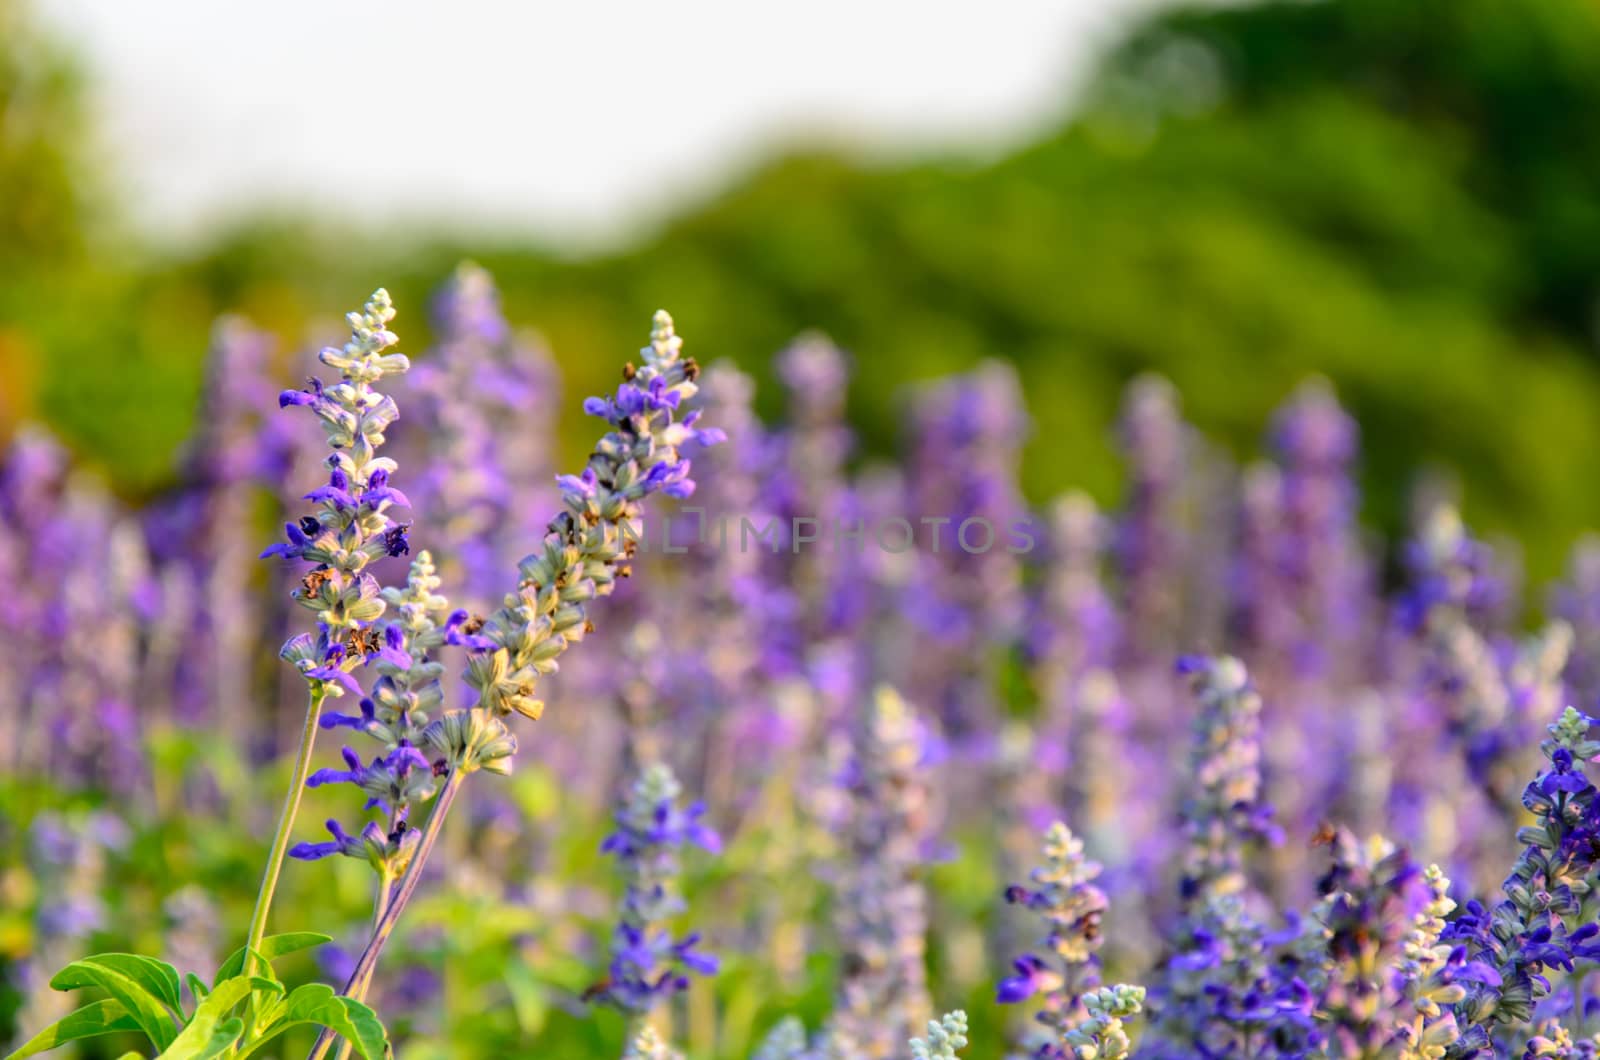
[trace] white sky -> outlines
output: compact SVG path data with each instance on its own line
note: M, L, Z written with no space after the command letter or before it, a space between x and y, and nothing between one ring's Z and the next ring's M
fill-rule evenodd
M247 205L312 203L369 221L417 215L479 231L510 226L568 240L606 241L690 196L715 187L777 145L824 138L885 152L936 144L995 150L1024 139L1054 117L1093 53L1133 13L1156 0L819 0L783 5L757 0L683 0L677 3L486 0L293 0L251 4L236 0L37 0L47 24L77 40L91 65L107 148L141 223L158 234L179 238Z

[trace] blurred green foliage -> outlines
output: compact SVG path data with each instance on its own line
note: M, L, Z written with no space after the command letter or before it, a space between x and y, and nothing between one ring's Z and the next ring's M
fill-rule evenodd
M396 293L408 349L422 348L424 296L460 256L477 258L498 276L513 320L538 324L564 365L573 394L611 385L604 367L641 340L651 309L669 306L701 359L729 356L762 376L770 355L804 327L822 328L857 357L852 408L871 450L893 446L901 384L999 355L1020 365L1037 427L1026 461L1026 487L1038 499L1072 483L1113 501L1120 481L1109 438L1122 384L1139 370L1160 370L1181 386L1190 417L1239 456L1255 454L1270 409L1308 372L1330 375L1365 427L1367 518L1392 532L1404 514L1406 486L1419 468L1440 465L1460 474L1470 518L1525 541L1531 574L1548 579L1577 530L1600 524L1600 492L1585 488L1587 461L1600 447L1600 380L1593 348L1600 260L1600 8L1588 0L1294 0L1238 8L1177 10L1141 24L1105 62L1062 128L1009 158L982 164L954 156L869 166L834 153L793 154L749 175L624 252L577 261L526 243L464 245L418 233L360 233L295 218L255 219L183 258L126 246L41 282L6 282L27 298L0 296L0 365L29 360L36 408L129 494L158 487L188 426L210 317L237 308L297 341L380 282ZM64 173L82 157L73 120L35 157L0 124L0 189L35 180L45 203L27 209L37 239L0 252L0 269L34 271L78 243L95 246ZM0 79L18 80L16 56L0 59ZM50 81L71 115L70 79Z
M614 826L609 805L561 796L561 778L529 760L492 792L479 790L480 828L444 831L439 883L420 893L386 958L376 1003L406 1060L487 1060L512 1056L605 1057L623 1053L625 1022L619 1013L584 1002L584 993L604 976L622 883L599 847ZM28 865L33 822L46 813L70 821L107 808L128 825L126 841L104 849L93 892L105 905L98 929L70 940L70 954L123 951L161 954L208 979L215 966L190 968L170 944L183 927L167 905L178 880L196 886L220 925L244 925L271 831L271 805L258 793L282 788L289 763L255 772L215 741L157 727L151 734L153 784L137 798L109 805L99 796L53 788L35 778L0 777L0 1043L18 1030L17 964L53 941L39 926L40 883ZM767 933L731 920L750 948L721 949L722 973L696 983L683 1002L657 1014L694 1057L745 1057L781 1018L795 1014L816 1030L830 1011L836 960L815 942L826 916L817 879L796 871L795 791L782 782L770 785L757 812L770 827L745 828L719 858L686 858L684 886L692 911L782 909L788 915ZM935 871L953 886L943 908L958 944L934 947L931 972L944 993L972 1006L974 1037L997 1055L1006 1013L992 1003L981 941L998 909L988 833L960 836L960 857ZM281 882L274 929L324 931L335 935L333 946L358 951L371 917L372 873L363 861L334 858L312 865L292 861ZM287 985L334 978L311 951L274 963ZM313 834L315 821L348 808L348 792L308 791L301 835ZM140 1044L136 1036L110 1036L61 1054L109 1060ZM293 1031L273 1056L304 1056L314 1035ZM229 927L218 938L202 937L218 962L236 943Z

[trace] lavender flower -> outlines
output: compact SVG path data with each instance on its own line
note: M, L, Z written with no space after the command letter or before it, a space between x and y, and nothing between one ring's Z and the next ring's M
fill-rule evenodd
M1333 1056L1379 1056L1392 1036L1398 1013L1406 1006L1404 975L1385 975L1380 971L1404 959L1414 925L1407 921L1409 911L1427 900L1423 876L1405 850L1376 835L1363 843L1347 830L1338 829L1325 837L1332 850L1332 863L1318 885L1323 897L1309 918L1321 933L1322 966L1306 974L1317 994L1317 1019Z
M1021 567L1010 536L1026 514L1017 481L1022 443L1029 431L1019 381L1012 366L990 361L971 373L926 389L913 403L907 501L922 525L929 526L928 541L915 552L916 574L908 581L904 611L915 629L903 680L917 699L934 707L936 720L959 749L973 745L993 729L994 645L1010 642L1022 617ZM929 637L945 649L931 656L919 648Z
M1291 653L1296 617L1285 584L1286 578L1279 553L1287 536L1283 526L1283 475L1275 465L1257 463L1246 468L1240 481L1236 535L1230 573L1230 623L1234 644L1257 668L1278 666Z
M1574 1039L1571 1033L1556 1020L1546 1020L1540 1023L1537 1034L1528 1039L1520 1060L1533 1060L1537 1058L1556 1058L1560 1060L1591 1060L1600 1054L1600 1040L1591 1037L1579 1041Z
M0 571L9 590L0 601L0 619L9 649L0 656L0 714L16 732L6 746L8 770L19 772L46 759L46 712L55 652L53 643L68 631L58 602L53 601L54 581L63 571L63 534L68 528L60 523L60 508L67 477L67 455L54 438L38 427L23 427L13 439L0 466Z
M140 701L140 624L150 614L148 559L138 532L100 485L70 472L65 451L45 432L29 427L17 435L0 466L0 574L7 586L0 607L0 630L8 647L0 656L0 720L10 730L0 742L6 762L19 774L43 774L65 784L91 786L125 796L138 791L146 774L141 737L133 706Z
M1464 1031L1455 1055L1479 1055L1490 1047L1490 1034L1496 1027L1528 1022L1536 1002L1551 991L1546 969L1572 970L1576 962L1600 959L1600 928L1583 916L1600 845L1600 800L1583 767L1600 753L1600 743L1586 738L1594 720L1569 707L1549 728L1550 738L1540 744L1549 764L1524 791L1523 802L1538 822L1517 832L1524 849L1503 887L1504 897L1492 911L1473 901L1447 930L1446 939L1465 947L1469 964L1459 978L1472 984L1454 1012Z
M833 530L851 526L855 503L844 471L854 446L854 435L843 417L850 368L845 354L822 335L805 335L779 354L774 369L786 392L787 429L773 435L765 447L770 473L764 498L775 515L792 529L798 520L815 519L820 536L830 537ZM859 550L835 541L832 549L806 548L780 557L786 586L791 586L797 598L794 625L806 644L813 646L843 634L862 618L863 601L846 581L859 565ZM791 652L805 648L791 640L786 646Z
M251 525L264 481L281 476L282 440L263 419L276 390L271 380L272 339L239 317L223 317L214 326L195 432L180 460L178 489L158 503L145 522L151 553L162 574L166 609L184 648L161 662L165 684L156 695L175 694L174 712L182 723L192 725L208 719L238 736L247 747L255 742L261 719L252 708L255 690L249 686L250 668L237 664L268 631L251 592L253 550L240 528Z
M1093 882L1100 873L1100 866L1084 856L1083 844L1063 823L1057 822L1047 832L1044 847L1045 863L1031 873L1032 886L1012 886L1006 890L1006 901L1021 905L1044 921L1048 930L1041 943L1047 959L1028 952L1014 961L1015 974L1000 981L996 1000L1003 1004L1015 1004L1036 996L1043 1002L1035 1018L1049 1033L1027 1045L1035 1049L1056 1039L1083 1015L1082 996L1099 984L1099 962L1097 952L1103 942L1099 925L1107 905L1106 895Z
M1407 1007L1401 1011L1392 1039L1399 1045L1398 1060L1439 1060L1461 1036L1452 1007L1465 997L1466 988L1455 980L1464 958L1449 943L1441 941L1447 927L1445 919L1457 906L1448 895L1450 883L1437 866L1429 866L1424 877L1430 900L1415 916L1412 928L1403 941L1402 958L1395 969L1394 987L1403 994Z
M53 597L64 635L58 644L47 731L52 736L49 760L60 775L77 776L107 791L128 797L144 788L147 774L142 733L134 710L140 694L140 623L147 616L148 562L142 535L99 487L76 483L69 486L61 513L63 523L56 531L62 550Z
M1150 1056L1163 1060L1176 1060L1181 1057L1242 1055L1301 1056L1322 1046L1322 1033L1316 1013L1316 997L1309 982L1318 966L1321 930L1311 931L1294 916L1276 931L1251 910L1239 894L1211 894L1190 910L1151 991Z
M440 584L430 554L424 550L415 557L405 589L384 589L385 602L398 619L385 623L375 635L383 644L367 656L380 674L369 698L362 699L360 715L328 714L321 719L323 729L350 727L378 740L383 750L365 765L356 751L344 748L347 770L322 769L307 779L309 788L337 782L353 783L368 795L367 808L381 810L388 824L381 829L370 823L356 843L331 821L328 826L335 839L327 843L303 843L290 850L290 856L309 861L338 853L368 860L380 874L380 887L385 889L406 870L421 835L408 826L414 810L436 795L438 770L424 752L449 755L462 726L478 725L466 740L474 749L475 767L506 774L516 750L516 739L497 719L460 717L460 711L429 721L445 699L440 679L446 667L432 656L442 645L468 643L470 635L459 632L467 617L464 612L450 613L448 600L437 593Z
M460 597L473 606L494 600L502 589L504 573L526 546L512 530L546 518L557 499L549 487L553 473L552 416L529 416L529 411L553 407L557 397L556 369L546 350L515 337L501 314L497 292L487 271L464 263L434 300L433 320L439 341L408 373L409 386L398 397L408 411L397 437L410 465L417 468L415 487L409 491L428 518L417 528L426 532L448 580Z
M1399 616L1404 627L1420 632L1439 622L1465 622L1480 630L1494 629L1510 598L1508 578L1489 547L1470 536L1456 509L1443 503L1432 508L1423 519L1415 539L1409 543L1404 557L1410 577L1408 588L1400 603Z
M1145 992L1141 987L1120 984L1095 991L1083 998L1088 1017L1062 1035L1060 1046L1043 1055L1054 1060L1123 1060L1130 1055L1132 1046L1124 1022L1143 1011Z
M894 1057L912 1030L928 1020L931 1008L926 985L925 946L928 901L917 874L929 834L928 787L923 768L928 745L926 734L904 701L892 689L881 687L861 719L849 781L852 804L837 921L842 967L835 1009L824 1038L830 1049L845 1055L867 1058Z
M1317 1046L1321 1035L1313 1015L1315 998L1303 975L1313 964L1314 950L1304 928L1294 919L1275 931L1256 910L1261 903L1245 872L1244 853L1277 836L1269 808L1260 798L1259 739L1260 701L1241 662L1231 657L1184 659L1179 669L1192 675L1200 710L1195 720L1189 797L1183 806L1185 849L1180 886L1182 917L1152 994L1152 1054L1158 1057L1249 1054L1263 1042L1289 1056Z
M1118 433L1129 463L1129 497L1118 530L1116 556L1123 589L1125 613L1130 626L1142 632L1137 641L1129 640L1122 645L1129 660L1170 657L1182 620L1182 573L1189 542L1179 518L1186 467L1189 429L1180 417L1177 395L1170 383L1157 376L1142 376L1127 388Z
M1332 664L1347 664L1360 626L1360 604L1366 580L1354 527L1356 493L1351 472L1358 448L1358 429L1325 380L1314 379L1302 385L1275 418L1270 438L1282 468L1278 535L1272 547L1278 583L1271 590L1285 598L1287 623L1277 634L1288 647L1291 663L1300 673L1323 673Z
M764 501L793 528L812 519L828 547L808 547L781 557L775 578L769 578L766 591L782 609L784 638L776 643L784 660L803 670L816 691L827 723L834 728L868 693L877 659L866 626L887 603L880 553L851 536L858 527L866 535L871 506L864 483L851 480L845 465L855 449L855 436L844 415L850 369L847 356L823 336L803 336L778 356L775 368L786 393L787 424L768 446L773 473L768 479Z
M713 975L718 969L718 959L698 948L702 937L697 931L675 938L670 925L687 908L676 890L680 855L687 846L697 846L711 853L721 852L721 838L702 822L703 805L678 806L682 790L671 769L658 763L643 770L616 816L617 830L603 843L602 852L614 855L626 885L621 916L612 941L612 959L603 999L639 1022L663 1000L688 988L688 974Z
M408 524L397 523L389 513L393 506L409 507L409 500L388 481L398 465L377 453L399 412L391 398L372 389L385 375L408 370L409 362L404 354L384 352L399 340L387 327L396 314L386 291L378 290L360 312L347 315L353 335L343 349L325 348L319 356L323 364L340 372L341 381L329 387L314 377L304 391L284 391L279 400L281 407L308 407L322 422L330 449L328 483L304 496L320 505L317 513L285 526L287 541L270 547L262 554L314 564L293 595L298 603L318 616L318 635L303 634L289 640L282 654L301 671L316 692L337 696L361 689L348 674L363 661L371 641L358 635L382 616L385 608L377 582L365 569L379 558L406 553Z
M611 594L619 577L625 577L639 538L639 501L655 492L684 498L694 492L690 461L678 452L686 443L715 444L725 437L718 428L697 428L698 413L692 412L676 423L673 415L695 392L699 368L692 359L680 357L682 341L674 332L669 314L657 312L649 345L642 350L643 366L628 368L614 398L590 398L584 411L606 420L613 428L596 446L583 473L558 477L566 509L551 522L541 549L520 562L521 585L480 631L485 648L473 652L466 680L479 693L478 706L499 718L517 712L536 720L543 712L543 703L533 697L538 677L557 671L559 655L593 629L586 608L591 600Z
M341 376L332 387L313 377L304 391L285 391L279 396L280 407L309 407L323 425L329 448L328 483L304 496L319 505L317 514L286 525L287 542L272 546L261 554L314 564L293 594L295 601L317 615L317 633L291 636L279 654L307 680L309 704L287 795L270 852L246 942L247 968L255 962L308 774L324 699L362 691L352 671L381 646L372 628L387 608L376 579L366 570L375 560L408 552L407 525L395 522L388 512L392 506L410 507L408 499L388 482L396 462L376 455L399 412L392 399L372 388L387 375L408 370L406 355L386 351L399 340L387 327L396 314L386 291L379 289L361 311L346 315L352 336L343 348L324 348L318 357ZM422 793L419 778L432 768L408 745L357 774L358 759L345 755L351 769L341 777L361 783L376 801L391 808ZM381 873L387 865L375 828L367 828L361 843ZM346 853L357 842L329 822L335 850ZM314 857L333 852L325 846L296 848L299 857ZM378 904L387 903L387 875L379 886ZM404 843L397 835L391 841L399 849Z
M1095 848L1121 863L1128 858L1129 814L1162 813L1159 796L1140 804L1125 796L1130 773L1149 775L1160 769L1157 758L1132 730L1134 714L1119 685L1116 668L1118 642L1124 634L1115 601L1103 583L1101 570L1114 528L1086 495L1071 493L1057 501L1049 512L1048 561L1032 610L1027 648L1042 715L1033 770L1046 792L1033 794L1036 805L1061 806Z
M796 682L802 667L800 602L785 580L790 554L775 555L759 545L743 548L744 525L782 527L773 472L775 438L762 429L751 408L753 382L729 364L710 367L700 379L703 412L739 437L739 444L713 448L696 468L695 505L680 519L659 521L661 545L686 550L653 562L672 565L646 581L640 603L644 616L624 645L632 670L643 679L618 691L627 710L630 740L642 746L663 742L670 731L674 756L726 821L745 810L746 797L773 768L775 756L795 744L798 719L775 706L774 684ZM690 626L700 629L703 651L661 651L661 631ZM641 746L639 761L655 760L665 754Z
M1049 510L1049 564L1034 607L1027 649L1041 671L1042 696L1052 717L1070 715L1076 686L1090 671L1107 670L1114 665L1120 622L1115 603L1103 584L1101 569L1112 528L1088 496L1074 491L1059 499Z
M1242 663L1232 657L1191 657L1180 663L1180 671L1191 675L1199 708L1194 724L1190 768L1191 786L1181 814L1186 842L1181 891L1184 901L1193 903L1206 896L1236 894L1245 888L1243 855L1253 846L1279 838L1269 807L1261 799L1259 698Z
M1558 622L1519 649L1497 629L1497 612L1508 598L1507 581L1488 548L1470 537L1452 508L1440 506L1432 512L1409 552L1413 580L1398 606L1398 620L1414 639L1401 641L1395 655L1404 664L1410 657L1413 668L1397 667L1411 684L1399 713L1397 738L1410 746L1435 746L1440 752L1428 777L1404 770L1394 783L1391 800L1397 828L1415 834L1421 821L1447 821L1451 826L1432 855L1449 857L1457 873L1469 879L1492 879L1511 852L1505 839L1522 814L1518 793L1541 720L1563 699L1560 678L1572 640L1571 628Z
M505 773L516 744L503 719L516 712L537 720L544 705L533 698L537 677L557 670L557 656L592 629L586 605L611 592L637 547L638 501L654 491L684 498L694 491L689 462L678 449L692 440L704 446L723 440L721 431L696 427L697 411L675 423L674 413L695 391L696 363L680 357L681 344L666 313L658 311L642 368L629 365L614 399L590 398L585 410L606 419L613 429L598 443L583 474L558 477L567 509L549 523L542 550L522 560L520 586L484 624L457 614L446 625L445 636L470 650L465 679L479 694L471 709L449 711L427 725L422 738L439 757L425 777L420 768L428 760L406 744L364 768L355 757L338 777L354 781L391 809L399 799L424 797L432 775L446 777L392 896L380 885L372 936L348 980L345 991L358 999L364 994L378 959L415 890L430 853L465 778L481 768ZM414 651L409 658L392 657L397 690L410 690L429 680L433 669ZM331 827L339 852L353 852L359 842L370 855L377 836L349 837ZM675 959L708 967L687 938L671 952ZM418 613L432 623L430 611L431 586L423 586L413 594ZM624 963L643 968L662 955L634 950ZM332 1032L326 1030L311 1053L318 1060L331 1048ZM391 630L384 630L385 649L403 647L404 631L398 645ZM642 936L635 945L648 948L659 940Z

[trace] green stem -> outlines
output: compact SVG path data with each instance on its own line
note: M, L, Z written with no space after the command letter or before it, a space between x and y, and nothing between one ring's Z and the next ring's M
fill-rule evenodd
M307 713L293 772L278 823L276 833L263 876L249 930L243 967L246 974L253 974L257 955L264 937L271 906L310 769L316 734L326 693L321 682L315 682L311 688Z
M391 936L401 914L415 891L430 853L437 839L449 810L468 772L456 767L447 776L406 870L381 916L377 920L372 935L342 993L353 998L357 990L364 992L369 984L379 956ZM308 1056L308 1060L320 1060L327 1055L335 1036L332 1031L325 1028Z
M394 888L395 879L387 862L380 870L379 880L374 900L373 921L373 931L376 932L384 917L390 904ZM353 985L348 991L348 996L354 1001L365 1002L372 978L370 973L365 979ZM348 1060L353 1049L352 1043L347 1039L343 1039L335 1060Z

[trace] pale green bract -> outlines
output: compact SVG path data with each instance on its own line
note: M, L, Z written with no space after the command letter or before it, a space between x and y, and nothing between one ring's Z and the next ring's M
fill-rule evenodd
M910 1046L914 1060L956 1060L959 1049L967 1045L967 1018L964 1011L958 1010L945 1015L941 1020L929 1022L927 1039L912 1039Z

